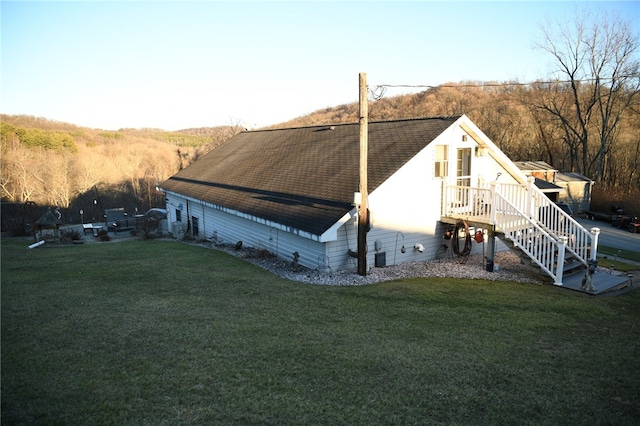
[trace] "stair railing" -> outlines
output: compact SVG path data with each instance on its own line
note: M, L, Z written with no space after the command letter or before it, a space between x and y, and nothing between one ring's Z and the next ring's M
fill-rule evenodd
M594 238L594 232L586 229L551 200L538 188L534 184L534 178L530 178L526 187L516 184L502 184L496 185L496 190L512 203L519 210L523 212L530 218L535 221L548 233L555 236L559 240L565 237L567 242L566 249L579 261L587 267L589 259L596 259L597 253L597 238Z
M553 278L556 284L561 285L566 251L572 254L578 261L587 266L590 259L596 260L599 229L595 227L589 232L553 202L538 188L534 185L534 178L530 178L527 185L490 183L489 188L474 188L443 184L442 215L469 220L483 220L494 225L502 232L547 274Z
M510 241L530 258L540 269L553 278L556 285L562 285L566 242L566 238L558 239L549 233L534 220L498 192L494 192L492 215L496 224Z

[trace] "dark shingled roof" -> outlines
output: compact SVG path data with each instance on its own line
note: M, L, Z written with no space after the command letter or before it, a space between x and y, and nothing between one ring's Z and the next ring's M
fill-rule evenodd
M38 227L53 228L62 224L62 220L57 217L51 210L47 210L35 223Z
M164 189L320 236L352 208L353 194L359 190L359 123L241 132L160 185ZM368 123L368 192L373 191L459 118L455 116L372 122Z

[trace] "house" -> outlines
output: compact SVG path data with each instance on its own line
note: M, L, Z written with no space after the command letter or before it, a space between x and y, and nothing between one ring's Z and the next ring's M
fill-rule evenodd
M584 212L590 210L591 194L591 188L594 182L590 179L578 173L572 172L560 172L544 161L523 161L515 163L525 175L534 177L536 186L540 189L553 201L567 204L574 213Z
M588 211L591 205L591 188L594 182L590 179L578 173L570 172L560 172L552 167L547 163L543 161L516 161L515 163L522 172L528 176L532 176L536 179L535 185L543 191L553 201L567 204L576 213Z
M555 184L564 189L559 194L558 201L568 204L575 213L588 212L591 208L591 189L594 183L592 180L578 173L572 172L558 172L556 175L556 179Z
M558 202L560 198L560 194L564 189L555 184L557 170L544 161L518 161L514 163L525 175L533 177L535 186L541 190L551 201Z
M543 181L554 183L556 179L557 170L547 163L543 161L519 161L515 163L519 169L528 176L532 176Z
M515 245L537 259L533 260L558 284L562 283L563 260L549 253L567 250L576 254L584 268L588 263L588 249L595 256L592 234L586 230L563 226L563 232L571 232L571 238L546 237L550 229L559 229L565 218L512 161L466 115L369 122L368 127L368 202L370 223L367 235L367 265L378 267L434 259L444 244L452 245L444 236L455 226L454 241L468 231L481 231L487 245L472 243L471 254L504 250ZM359 125L355 123L241 132L159 186L165 192L169 227L177 237L188 234L194 238L264 249L287 261L296 258L300 265L323 271L356 268L358 205L354 204L359 184ZM543 249L533 248L522 238L535 236L537 226L548 241ZM539 224L545 220L555 222L542 231Z

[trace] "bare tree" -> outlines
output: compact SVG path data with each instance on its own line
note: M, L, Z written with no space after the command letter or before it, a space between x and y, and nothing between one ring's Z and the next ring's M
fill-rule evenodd
M92 153L85 153L78 158L76 177L76 187L75 189L77 194L81 194L87 192L100 182L100 158Z
M603 14L595 17L586 12L577 16L573 26L557 22L555 26L548 24L543 27L544 41L538 45L553 57L556 68L553 72L554 83L547 83L546 97L536 104L537 108L547 112L562 130L563 138L572 156L576 156L575 166L580 173L593 175L595 181L602 182L606 157L615 143L621 119L637 96L640 88L640 63L638 59L639 39L632 31L629 23L618 17Z
M42 153L42 149L31 149L24 147L17 141L13 141L9 144L3 144L2 155L2 197L3 197L15 202L21 202L38 199L42 192L44 180L43 175L43 166L46 162L46 158Z

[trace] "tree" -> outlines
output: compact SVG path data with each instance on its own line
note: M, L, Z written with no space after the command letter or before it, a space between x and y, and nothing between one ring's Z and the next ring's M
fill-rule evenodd
M592 175L595 181L603 182L606 159L615 144L622 118L637 97L640 87L640 63L638 59L639 39L632 31L629 23L616 16L603 14L595 18L586 11L582 16L577 16L573 26L558 22L555 27L549 24L543 27L544 40L538 46L551 55L556 68L553 72L553 82L544 84L546 96L535 106L550 115L562 131L562 138L575 160L574 168L586 175Z

